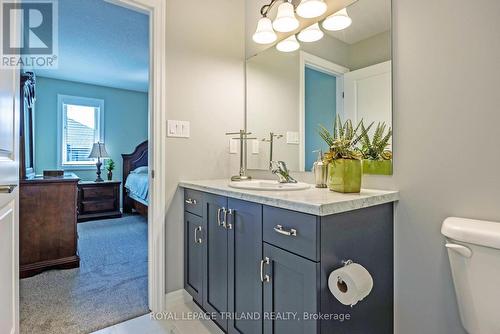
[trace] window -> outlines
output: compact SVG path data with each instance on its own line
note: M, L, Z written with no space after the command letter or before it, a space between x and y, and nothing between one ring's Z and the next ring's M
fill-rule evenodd
M69 169L76 168L92 168L95 163L95 159L88 158L94 143L99 142L104 142L104 126L103 122L104 108L104 100L60 95L58 97L59 119L58 136L59 134L58 147L59 165L63 168Z

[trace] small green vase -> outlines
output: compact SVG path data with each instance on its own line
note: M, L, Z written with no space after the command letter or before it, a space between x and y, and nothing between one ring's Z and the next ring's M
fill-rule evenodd
M362 173L362 164L361 160L338 159L328 164L328 185L330 190L342 193L359 193L361 189Z
M365 174L384 175L391 175L393 174L392 165L393 167L392 160L369 160L365 159L364 161L363 159L363 173Z

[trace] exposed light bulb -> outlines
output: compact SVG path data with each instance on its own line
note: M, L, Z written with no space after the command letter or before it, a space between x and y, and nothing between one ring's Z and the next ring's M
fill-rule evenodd
M330 16L325 19L322 25L324 29L331 31L337 31L345 29L351 25L352 24L352 20L349 16L347 12L346 7Z
M305 18L314 18L318 17L322 15L326 12L327 8L327 4L322 0L302 0L300 4L298 5L297 10L297 14L302 17Z
M286 39L280 42L276 45L277 50L281 51L282 52L292 52L297 50L300 48L300 44L297 40L294 34Z
M253 36L254 43L255 42L259 44L270 44L276 41L277 40L277 36L274 30L273 31L272 23L270 19L266 17L264 17L259 20L256 31Z
M276 18L273 23L273 27L276 31L281 32L291 32L295 30L300 26L299 22L295 16L294 10L294 6L288 2L283 2L278 8L278 12Z
M297 37L302 42L315 42L323 38L324 34L322 30L320 28L318 23L316 23L306 28L299 33Z

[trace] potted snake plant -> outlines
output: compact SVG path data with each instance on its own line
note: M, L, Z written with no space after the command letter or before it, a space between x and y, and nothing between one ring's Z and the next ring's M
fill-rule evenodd
M392 151L388 150L389 144L392 137L392 129L384 122L378 124L371 138L367 131L366 132L362 123L361 127L363 135L360 142L361 146L361 151L363 155L363 173L367 174L386 175L392 175L392 155L393 157Z
M107 177L109 181L111 181L113 176L113 171L115 168L115 162L111 159L110 158L107 162L105 167L107 171Z
M330 190L342 193L359 193L361 188L362 174L362 154L356 146L363 136L372 127L373 123L365 128L362 121L354 128L351 120L347 120L344 124L339 116L337 116L332 133L322 125L319 126L319 136L326 142L330 149L324 156L324 162L328 164L328 186ZM358 134L361 129L362 133Z

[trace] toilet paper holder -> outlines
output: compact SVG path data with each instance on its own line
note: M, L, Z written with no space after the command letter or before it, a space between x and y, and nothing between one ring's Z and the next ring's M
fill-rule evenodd
M342 260L341 263L342 263L344 267L354 263L352 260L348 259L349 260Z

